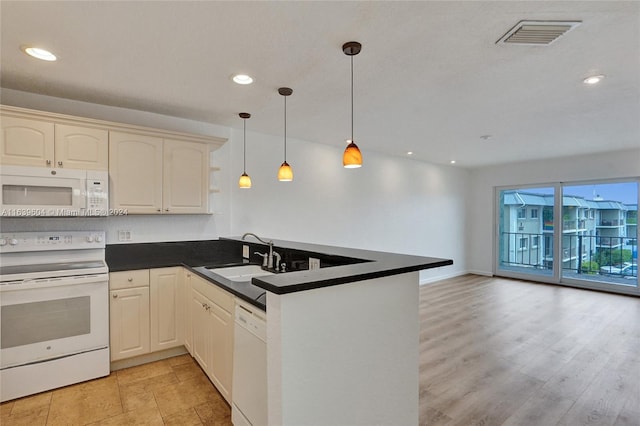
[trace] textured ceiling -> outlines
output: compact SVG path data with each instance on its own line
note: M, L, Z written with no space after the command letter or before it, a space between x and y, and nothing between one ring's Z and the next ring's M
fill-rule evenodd
M444 164L455 158L459 167L471 167L516 161L627 149L640 146L640 2L595 1L343 2L178 2L58 2L2 1L0 5L1 31L1 87L175 116L241 128L240 111L252 113L247 129L281 136L283 101L276 88L287 85L295 90L288 100L288 136L341 147L350 134L349 103L349 59L340 48L345 41L356 40L363 44L362 52L354 57L355 89L355 139L365 154L369 150L400 156L412 150L416 159ZM496 41L520 20L580 20L582 24L549 46L496 45ZM60 58L55 64L34 60L18 50L25 43L50 48ZM231 74L245 72L257 79L252 86L239 86L230 81ZM581 80L590 74L606 74L601 84L587 87Z

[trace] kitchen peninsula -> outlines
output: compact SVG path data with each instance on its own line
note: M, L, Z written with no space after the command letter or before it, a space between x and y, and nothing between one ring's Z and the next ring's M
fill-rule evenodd
M241 283L219 277L210 268L243 263L243 245L249 245L249 263L262 263L262 258L257 253L268 251L267 245L231 238L207 241L113 245L107 246L107 261L111 271L182 265L221 288L267 311L268 409L269 424L288 425L317 424L418 424L418 352L419 338L418 293L419 271L453 264L452 260L396 254L276 240L272 249L280 254L288 272L252 278L251 282ZM309 270L309 258L319 259L321 269Z

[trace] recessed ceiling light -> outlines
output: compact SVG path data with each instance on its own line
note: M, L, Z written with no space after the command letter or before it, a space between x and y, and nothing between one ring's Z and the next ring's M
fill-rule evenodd
M243 74L237 74L232 77L232 79L235 83L243 85L247 85L253 83L254 80L251 76Z
M406 154L410 156L414 154L413 153L412 151L408 151Z
M582 81L586 84L591 85L599 83L605 76L603 75L594 75L586 78Z
M31 46L21 46L21 50L28 55L33 57L39 59L47 61L56 61L56 56L52 53L44 49Z
M450 164L455 164L456 162L456 160L452 160L451 159Z

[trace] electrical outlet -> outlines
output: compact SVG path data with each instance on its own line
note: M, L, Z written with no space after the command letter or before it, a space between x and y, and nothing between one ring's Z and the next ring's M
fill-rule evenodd
M118 230L118 241L123 242L131 241L132 237L131 231L129 230Z
M316 258L311 258L310 256L309 261L309 270L315 270L320 269L320 260Z
M248 259L250 255L249 245L243 245L242 252L242 257L246 259Z

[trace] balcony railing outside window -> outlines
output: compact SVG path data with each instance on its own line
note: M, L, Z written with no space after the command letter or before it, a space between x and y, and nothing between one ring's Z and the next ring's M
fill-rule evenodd
M562 270L578 274L601 275L605 281L607 277L630 278L637 277L637 266L621 271L625 266L637 264L637 239L626 237L613 237L570 235L564 235L562 247ZM553 266L553 254L552 239L544 239L544 234L512 232L502 233L504 251L501 255L501 261L502 265L551 270ZM523 238L530 242L537 239L538 246L527 245L524 249L522 245Z

